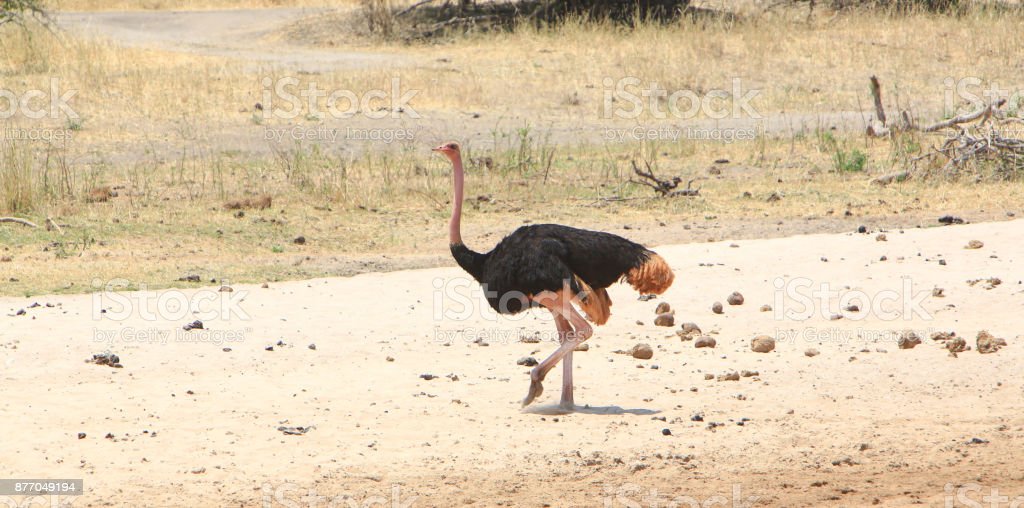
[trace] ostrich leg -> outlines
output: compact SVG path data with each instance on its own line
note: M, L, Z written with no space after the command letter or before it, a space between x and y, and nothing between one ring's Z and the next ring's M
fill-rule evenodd
M592 335L592 328L571 304L571 299L563 296L570 293L564 290L557 293L546 292L535 296L534 300L541 304L550 310L554 316L558 325L559 318L571 325L565 332L566 338L556 351L534 368L531 372L531 384L527 395L523 402L523 406L528 405L543 392L542 382L550 370L560 361L572 352L574 348ZM571 384L571 361L570 366L566 371L569 375L569 384ZM558 332L562 333L560 324Z
M562 387L560 406L565 409L572 409L574 406L572 373L573 375L573 353L574 348L569 350L565 355L562 361L563 368ZM555 315L555 321L559 331L559 338L560 344L565 344L566 341L573 340L568 336L573 332L573 328L563 316Z

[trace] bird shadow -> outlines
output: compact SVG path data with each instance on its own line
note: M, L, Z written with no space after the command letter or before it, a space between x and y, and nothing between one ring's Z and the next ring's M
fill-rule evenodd
M639 415L652 415L660 413L662 411L654 409L634 408L627 409L614 405L605 406L577 405L571 408L565 408L557 404L540 404L523 408L522 412L531 414L546 415L564 415L576 413L581 414L604 415L622 415L626 414Z

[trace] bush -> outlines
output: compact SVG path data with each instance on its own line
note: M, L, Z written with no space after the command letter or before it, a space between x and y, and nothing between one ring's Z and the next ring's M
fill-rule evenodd
M46 19L46 14L42 7L40 0L0 0L0 26L10 23L23 24L27 17L33 17L37 19Z

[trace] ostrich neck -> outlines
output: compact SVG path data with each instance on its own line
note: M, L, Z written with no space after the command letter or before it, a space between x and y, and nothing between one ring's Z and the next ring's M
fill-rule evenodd
M452 214L449 226L450 244L455 245L462 244L461 229L461 217L463 201L464 185L464 173L460 154L456 154L453 160L453 181L454 185L453 208Z

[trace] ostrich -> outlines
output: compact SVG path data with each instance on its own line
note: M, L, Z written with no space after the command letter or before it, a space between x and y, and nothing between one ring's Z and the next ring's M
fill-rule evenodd
M464 175L460 148L457 143L447 143L432 149L448 157L453 167L453 209L449 227L450 251L459 265L482 285L489 305L500 314L514 314L532 307L542 307L550 311L556 324L560 345L556 351L532 369L529 391L521 404L528 405L544 392L542 383L549 371L561 360L563 367L563 381L560 406L568 411L573 409L572 355L574 348L592 336L593 329L572 305L577 304L594 324L601 325L609 319L611 302L605 288L618 281L625 281L642 294L662 294L673 283L674 273L662 257L638 244L613 234L580 229L554 224L542 224L522 226L507 236L488 253L476 253L462 242L460 227L463 198Z

